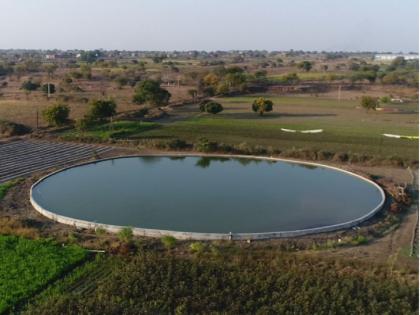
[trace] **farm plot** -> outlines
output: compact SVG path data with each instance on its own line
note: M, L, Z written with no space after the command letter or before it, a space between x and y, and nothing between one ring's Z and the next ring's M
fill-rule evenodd
M95 145L67 143L57 143L45 141L25 140L19 140L0 145L0 183L8 181L15 178L25 176L35 172L40 171L78 161L92 157L96 155L110 151L113 148Z
M85 250L77 246L72 245L63 247L49 240L31 240L13 236L0 236L0 315L4 312L33 295L44 288L52 281L86 258L87 254Z

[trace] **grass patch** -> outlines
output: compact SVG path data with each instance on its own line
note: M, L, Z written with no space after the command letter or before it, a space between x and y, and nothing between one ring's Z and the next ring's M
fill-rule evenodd
M129 121L116 121L118 122L109 123L95 126L86 131L82 131L74 129L66 132L62 134L62 138L66 140L74 140L86 138L97 140L119 139L123 139L136 137L145 131L157 128L159 124L151 122Z
M15 179L17 180L13 180L3 183L4 184L0 184L0 201L4 198L8 190L22 181L22 179Z
M270 146L277 149L284 150L296 148L302 148L316 150L329 150L333 152L348 152L387 157L394 155L413 160L417 159L418 146L417 142L406 140L386 138L380 134L388 128L380 123L344 125L340 122L330 121L309 121L280 123L266 119L230 119L222 116L214 117L199 116L187 120L166 124L160 128L143 132L139 138L176 138L196 143L199 138L204 137L212 141L234 145L245 143L252 145ZM293 134L282 132L281 128L302 130L307 129L325 129L322 134ZM406 133L411 132L406 128L393 127L397 132Z
M20 237L10 236L0 236L0 313L4 312L8 309L28 298L42 289L52 281L68 270L77 263L85 259L87 254L85 250L77 246L69 246L63 247L50 240L43 239L37 240L31 240Z

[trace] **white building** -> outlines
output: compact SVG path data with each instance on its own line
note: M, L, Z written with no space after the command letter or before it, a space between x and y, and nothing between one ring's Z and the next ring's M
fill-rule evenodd
M391 61L397 58L398 57L402 57L406 60L414 60L419 59L419 56L416 54L378 54L376 55L375 56L375 60L384 61Z

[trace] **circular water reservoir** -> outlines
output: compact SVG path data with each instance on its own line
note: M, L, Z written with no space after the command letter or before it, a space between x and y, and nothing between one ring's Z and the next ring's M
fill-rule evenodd
M34 185L31 190L31 202L38 211L51 218L61 222L83 227L94 227L100 224L109 230L116 231L122 226L131 226L136 234L155 236L171 234L179 238L211 239L218 238L260 238L292 236L333 230L352 226L370 217L383 206L384 194L377 184L350 173L332 168L309 163L305 164L273 159L236 157L164 156L139 156L110 159L81 165L51 174Z

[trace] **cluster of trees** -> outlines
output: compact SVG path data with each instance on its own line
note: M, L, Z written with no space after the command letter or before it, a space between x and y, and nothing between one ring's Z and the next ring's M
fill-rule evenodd
M76 126L78 129L85 130L95 124L105 122L115 115L117 106L113 99L99 99L90 101L87 113L84 117L76 122ZM70 121L69 117L70 115L70 107L66 104L58 103L48 107L42 111L42 116L45 121L51 126L62 126L68 124Z
M135 88L135 92L133 98L133 102L137 104L147 104L153 106L166 106L169 102L171 95L166 89L161 88L160 81L154 80L145 80L138 83Z
M242 67L235 66L230 68L221 67L209 73L202 78L199 82L199 90L202 94L206 96L221 95L230 93L235 92L245 92L247 89L247 75Z
M398 57L393 60L391 64L387 66L382 66L375 64L369 64L364 61L358 63L354 61L350 63L349 68L353 73L350 78L353 82L366 80L372 83L379 81L384 84L395 84L413 86L418 86L418 73L419 67L418 60L406 60L402 57Z

